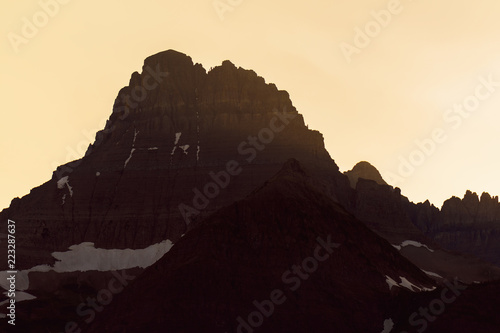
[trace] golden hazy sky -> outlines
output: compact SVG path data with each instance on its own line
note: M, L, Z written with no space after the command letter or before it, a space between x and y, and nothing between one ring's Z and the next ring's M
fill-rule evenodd
M2 38L1 65L2 118L0 124L0 209L8 206L12 198L29 193L30 189L49 180L56 166L80 157L110 114L119 89L128 84L131 72L140 71L145 57L171 48L185 53L208 69L228 59L238 66L254 70L266 80L289 92L293 102L310 127L323 133L327 149L343 172L359 161L367 160L377 167L385 178L401 188L404 195L417 202L427 199L439 206L452 195L462 196L467 189L499 195L500 189L498 145L500 136L500 3L496 0L412 0L303 1L223 0L161 1L29 0L1 1L0 24Z

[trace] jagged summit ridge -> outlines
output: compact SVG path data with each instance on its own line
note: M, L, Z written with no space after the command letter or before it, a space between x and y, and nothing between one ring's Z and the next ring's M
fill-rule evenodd
M148 125L151 130L160 130L166 133L195 132L198 137L200 130L213 126L234 127L236 122L241 123L268 119L277 111L298 114L301 125L305 127L302 117L293 105L287 92L277 89L276 85L267 83L253 71L237 67L228 60L207 72L200 63L194 64L191 57L173 50L168 50L146 58L141 74L135 71L131 77L129 85L121 89L115 101L112 114L104 130L97 134L95 143L90 147L89 153L110 139L115 142L121 134L119 130L135 122L154 121Z

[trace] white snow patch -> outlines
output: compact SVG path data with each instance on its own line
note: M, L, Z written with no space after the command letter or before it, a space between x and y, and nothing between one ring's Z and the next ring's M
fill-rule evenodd
M96 172L96 176L98 177L102 174L100 172Z
M420 287L419 290L422 291L432 291L436 289L437 287L428 288L422 287Z
M70 193L71 198L73 195L73 190L71 186L70 187L69 183L66 184L68 189Z
M53 257L59 260L54 266L54 271L59 272L89 271L93 270L104 271L111 271L127 269L135 267L145 268L150 266L160 259L166 253L170 250L173 244L169 239L160 243L152 245L144 249L140 249L136 250L128 249L121 250L117 249L107 250L109 249L96 249L93 243L86 242L78 245L74 245L69 248L72 251L64 252L57 252L51 253Z
M62 204L60 205L64 205L65 203L66 198L66 194L64 194L62 198Z
M438 274L433 272L429 272L424 270L422 270L424 273L430 276L440 278L444 278Z
M151 147L153 148L148 148L148 150L151 150L149 151L153 150L157 150L160 148L156 147Z
M384 320L384 330L380 333L390 333L394 327L394 323L392 319L391 318Z
M188 155L187 150L190 146L189 145L185 145L183 146L178 146L183 150L184 154Z
M65 176L58 180L57 185L58 189L63 189L67 182L68 182L69 176Z
M58 189L63 189L66 185L68 189L71 196L72 198L73 194L73 190L71 186L69 184L69 176L65 176L58 180L57 185Z
M36 266L28 270L19 271L16 275L16 288L21 291L29 289L29 279L28 274L31 272L45 272L54 271L60 273L69 272L100 271L117 271L137 267L146 268L152 265L167 253L172 248L173 244L170 240L165 240L160 243L154 244L146 248L134 250L130 249L103 249L95 248L93 243L87 242L69 247L69 251L63 252L55 252L51 255L58 260L53 267L46 265L42 265ZM9 289L7 278L9 275L6 270L0 273L0 285L5 291Z
M177 146L174 146L173 150L172 148L171 156L173 156L176 150Z
M141 132L135 129L134 130L134 137L130 154L126 161L125 160L124 166L124 170L130 161L132 157L134 152L136 151L135 147L135 143L137 138L137 135Z
M430 251L430 252L434 252L434 250L430 249L428 246L416 241L411 240L407 240L399 245L394 245L392 246L399 250L400 250L404 247L409 246L419 247L423 247Z
M16 304L18 302L19 302L36 299L36 297L27 293L23 292L16 292L15 297ZM10 302L10 298L8 298L8 299L2 302L0 302L0 306L1 306ZM7 291L3 293L6 296L8 296L9 291L8 293Z
M436 289L436 287L431 288L419 287L418 287L409 281L404 277L400 276L399 278L402 282L398 283L393 279L390 277L386 275L386 282L389 286L390 291L391 290L393 286L402 287L409 289L409 290L414 292L421 291L431 291Z
M29 286L29 282L28 275L27 271L18 271L16 274L16 289L22 291L27 290ZM7 271L3 271L1 272L0 273L0 286L5 290L9 290L9 281L7 281L7 278L12 274L7 273Z
M136 149L134 148L132 148L130 154L128 158L125 162L124 165L124 167L125 169L127 165L131 159Z
M399 286L397 282L390 277L386 275L385 278L386 276L386 282L389 286L390 291L391 290L393 286Z
M198 109L196 113L197 121L197 148L196 157L197 161L199 161L200 145L200 135L199 118L199 112Z
M183 133L179 132L175 134L175 140L174 145L177 145L179 141L182 134Z
M400 286L404 287L410 290L414 291L414 288L419 289L421 289L417 287L405 278L400 276L401 282Z

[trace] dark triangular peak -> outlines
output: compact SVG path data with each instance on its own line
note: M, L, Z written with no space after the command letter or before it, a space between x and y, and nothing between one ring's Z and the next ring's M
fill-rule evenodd
M296 160L289 160L276 175L246 198L218 211L181 239L168 254L148 270L112 304L93 326L90 333L114 328L108 332L118 332L123 326L135 332L147 326L149 332L159 332L166 327L174 332L203 330L209 332L236 332L256 308L255 302L269 305L268 299L275 298L277 303L273 304L273 313L259 329L263 332L325 332L334 327L341 333L372 331L373 323L386 319L386 309L400 307L390 299L399 294L417 294L434 288L434 283L419 269L402 256L386 241L378 236L327 196L317 189L306 169ZM149 306L136 307L132 301Z

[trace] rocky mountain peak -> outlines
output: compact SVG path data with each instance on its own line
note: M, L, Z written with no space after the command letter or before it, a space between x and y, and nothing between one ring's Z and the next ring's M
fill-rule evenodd
M500 210L497 197L466 192L464 199L449 199L440 211L428 202L415 205L402 195L400 189L387 186L377 169L367 162L361 162L343 175L326 150L321 133L307 128L287 94L252 71L236 66L228 60L208 72L184 53L168 50L146 58L141 72L133 72L128 85L120 90L105 128L97 134L85 157L58 168L51 179L0 213L0 221L16 220L16 259L28 292L37 298L17 306L20 322L28 317L34 330L20 329L24 332L61 331L63 322L84 324L78 309L82 300L102 296L110 277L120 269L134 269L131 274L140 274L95 321L81 332L164 332L166 327L176 332L209 332L240 331L238 317L254 313L256 298L263 300L273 288L279 288L288 299L266 323L263 332L325 332L333 328L343 333L381 331L383 320L390 317L407 320L411 313L400 313L401 307L413 311L431 289L441 294L432 277L468 276L474 281L489 279L497 274L490 266L476 263L472 269L455 255L443 253L427 236L450 248L457 244L463 245L458 249L498 263ZM93 265L78 262L62 270L60 257L92 259ZM464 268L465 272L443 264L451 261ZM300 290L289 288L294 281L304 285ZM291 281L287 277L293 271L298 274ZM6 272L7 259L0 267Z
M343 173L349 178L351 187L355 188L359 178L375 181L378 185L388 185L383 179L380 173L373 165L365 161L363 161L358 163L354 166L352 170Z
M48 182L37 188L1 215L25 221L26 231L25 246L36 255L18 252L26 266L52 262L51 252L65 250L70 246L84 242L92 242L99 248L140 249L167 239L175 242L190 227L220 208L244 197L273 176L288 159L295 158L318 175L325 175L334 186L330 186L329 195L338 201L347 202L346 196L341 194L349 190L347 179L338 172L338 167L325 149L322 134L306 127L303 118L294 107L287 92L279 90L252 71L237 67L227 60L208 72L199 64L194 64L190 56L170 49L145 59L142 71L133 73L128 85L120 90L111 115L104 129L97 133L95 142L90 146L84 158L59 167ZM216 196L208 192L215 176L220 183L227 173L227 165L230 161L237 172L219 186Z

